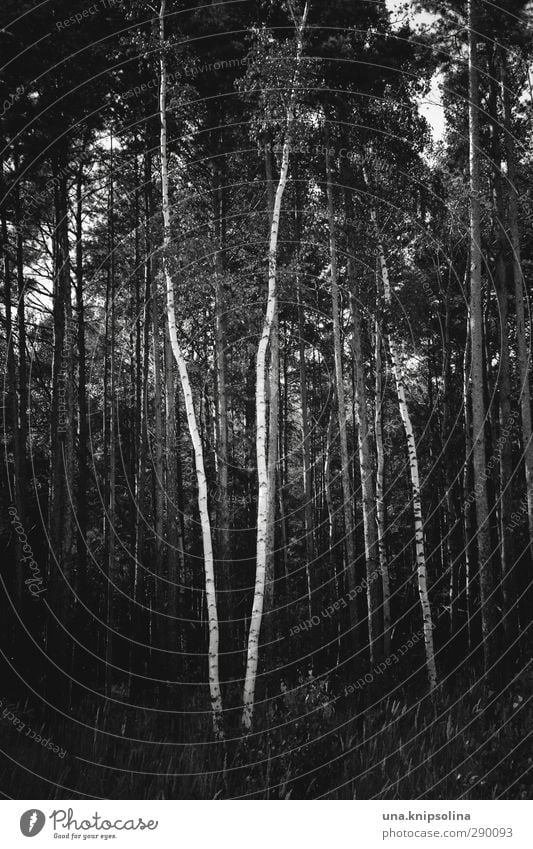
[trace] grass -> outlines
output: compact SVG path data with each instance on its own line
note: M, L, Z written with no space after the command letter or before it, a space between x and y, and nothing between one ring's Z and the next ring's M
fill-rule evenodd
M68 752L63 759L48 751L0 717L0 742L2 750L1 792L12 798L201 799L240 798L273 799L466 799L531 799L531 747L533 676L525 673L496 695L474 680L457 680L453 689L432 699L389 696L368 709L353 699L332 703L319 683L311 679L295 697L279 696L276 709L255 717L257 726L270 727L243 740L238 733L223 743L210 742L209 717L193 721L192 714L182 718L114 706L110 714L101 713L94 702L79 702L71 712L78 723L51 714L42 719L27 701L2 701L17 717Z

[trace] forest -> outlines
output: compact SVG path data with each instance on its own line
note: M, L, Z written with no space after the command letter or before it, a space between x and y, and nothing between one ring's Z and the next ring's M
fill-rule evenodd
M531 297L533 293L533 3L528 0L202 0L2 0L0 15L0 267L3 448L0 515L1 579L0 791L4 799L531 799L532 762L533 458L531 386Z

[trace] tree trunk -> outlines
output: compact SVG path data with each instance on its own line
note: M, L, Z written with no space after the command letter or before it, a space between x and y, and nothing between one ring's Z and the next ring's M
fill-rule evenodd
M11 419L13 459L13 484L8 471L8 485L10 492L10 497L16 509L18 520L24 524L24 493L22 485L23 477L21 465L19 430L19 402L17 392L17 380L15 355L12 310L12 275L9 248L9 244L6 209L2 205L1 222L3 263L4 279L4 295L7 374L5 402ZM19 537L15 533L16 566L12 581L12 588L19 601L22 601L23 592L22 547Z
M479 154L480 150L478 61L475 6L477 0L468 0L469 54L468 70L469 76L469 141L470 183L470 303L472 406L473 436L473 464L476 499L477 541L478 546L483 647L485 671L490 674L497 659L497 624L494 571L492 564L492 549L490 535L487 485L485 436L484 432L486 419L484 388L482 308L482 275L480 189Z
M218 167L214 167L212 188L213 202L215 254L215 333L216 387L216 429L217 489L218 561L220 569L222 587L221 608L223 624L222 637L226 636L229 647L233 642L233 629L231 620L233 616L232 597L232 578L230 544L229 472L227 374L226 351L226 327L224 281L225 264L224 259L225 227L224 219L225 215L223 181L222 174Z
M114 206L114 173L113 140L111 135L108 216L109 248L108 252L109 260L106 295L106 370L109 377L105 382L109 389L106 406L106 431L105 436L107 452L107 462L103 471L107 476L107 497L105 515L106 586L106 621L107 625L106 638L106 669L105 684L106 694L110 694L112 684L113 632L115 625L114 594L117 572L115 563L116 485L116 405L115 330L115 267ZM109 349L107 345L109 339Z
M399 353L392 333L388 333L388 339L393 373L395 380L399 409L406 437L408 451L414 520L416 560L419 596L422 612L428 682L431 691L437 686L437 674L433 638L433 622L427 583L427 572L424 535L424 526L421 500L419 467L416 441L407 403L403 371ZM381 242L376 213L372 208L371 215L374 226L386 308L390 311L391 301L391 294L388 270L383 246Z
M175 312L173 282L169 265L169 258L171 243L171 231L167 147L166 88L165 30L164 25L166 0L162 0L159 15L160 59L160 147L163 220L164 224L163 269L166 289L167 314L169 334L172 350L178 368L185 404L187 420L195 458L199 509L203 544L205 579L205 589L209 629L208 668L210 693L214 732L217 739L223 736L222 717L222 700L219 675L219 630L211 527L208 506L208 492L205 472L203 447L198 426L186 360L178 339Z
M383 388L382 365L382 345L381 330L376 319L375 326L375 417L374 422L376 445L376 519L379 557L382 587L383 603L383 617L384 649L385 657L389 657L391 649L391 623L390 580L386 546L386 509L384 497L385 493L385 457L383 441Z
M49 565L54 601L58 606L64 623L68 623L71 600L68 588L72 580L73 546L73 527L71 505L73 491L73 394L74 386L72 316L68 220L68 191L64 165L68 154L64 151L54 161L55 178L54 203L55 207L53 321L54 332L52 374L52 388L49 520L50 534ZM62 653L66 649L62 639L57 649Z
M378 576L379 550L377 530L377 508L373 453L368 419L367 398L362 342L362 330L358 299L358 291L355 264L356 248L353 227L349 227L348 240L348 272L350 287L350 301L353 329L350 339L354 365L354 394L355 416L358 426L359 467L361 483L367 590L368 625L370 660L371 669L380 663L383 657L382 593ZM354 221L354 212L350 190L345 190L344 195L345 211L347 220ZM347 174L343 181L347 185Z
M502 51L502 62L501 67L504 110L505 150L507 169L509 229L511 242L516 324L516 337L519 369L520 403L522 438L529 532L531 561L533 561L533 448L531 414L531 399L529 382L530 368L530 361L527 342L524 300L525 283L522 268L519 220L518 191L516 185L516 155L514 138L510 95L507 83L505 51Z
M492 136L493 191L494 197L493 214L496 248L494 280L498 302L499 330L498 349L499 353L498 374L499 430L499 530L503 595L505 606L504 626L508 645L513 643L517 631L516 606L513 610L514 593L512 589L514 574L512 570L514 564L513 543L511 528L513 507L512 490L513 461L512 454L512 429L513 421L511 405L511 376L509 338L509 295L507 282L506 253L507 236L505 224L506 200L501 172L502 152L500 134L497 81L500 49L495 47L496 58L491 59L490 74L490 98L489 102Z
M328 140L326 137L326 185L330 249L334 363L335 375L335 388L338 415L344 524L346 549L346 570L349 599L348 603L352 641L355 649L356 644L357 612L356 593L354 526L350 474L350 460L348 450L346 418L346 408L342 356L341 323L337 266L337 254L332 179Z
M259 648L259 638L262 621L268 556L269 480L267 461L266 384L266 359L277 308L277 250L282 198L287 184L290 149L304 32L309 7L306 3L297 35L296 66L288 109L280 175L275 197L270 233L267 307L256 358L256 446L258 485L256 576L253 605L248 638L247 661L243 697L243 726L246 732L251 729L253 715Z
M355 370L355 401L358 426L358 442L360 475L361 483L366 572L370 663L372 668L380 663L384 656L383 637L384 629L381 622L382 600L380 581L376 579L378 575L379 551L377 533L377 505L375 485L373 456L367 408L367 397L364 376L364 364L361 340L362 335L361 320L356 295L351 295L351 307L353 323L353 331L351 339Z
M169 618L167 646L172 653L184 650L178 620L179 604L179 589L185 578L184 550L180 519L177 514L181 507L178 491L178 452L176 424L176 398L174 372L174 362L168 329L165 324L164 332L165 346L165 404L166 416L165 439L166 470L165 487L167 526L167 559L168 600L167 611ZM170 675L177 675L173 664ZM174 662L174 654L169 657Z
M81 588L86 591L87 573L87 543L88 515L87 504L89 473L88 452L88 441L89 435L86 378L85 310L83 276L84 268L83 245L83 168L80 164L76 185L76 297L77 319L78 369L78 399L79 415L78 438L78 472L77 505L78 528L77 537L77 551Z

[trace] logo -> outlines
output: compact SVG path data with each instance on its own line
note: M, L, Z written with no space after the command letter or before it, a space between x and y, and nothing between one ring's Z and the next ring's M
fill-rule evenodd
M31 809L22 814L20 821L20 828L23 835L27 837L33 837L40 833L44 826L46 819L44 814L42 811L35 809Z

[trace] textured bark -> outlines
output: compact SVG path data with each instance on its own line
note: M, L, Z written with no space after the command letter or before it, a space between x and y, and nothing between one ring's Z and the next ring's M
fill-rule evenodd
M490 89L489 108L491 120L492 141L493 189L493 228L495 232L496 252L493 277L497 295L499 327L498 348L499 359L498 368L499 436L500 441L499 461L499 534L502 582L506 613L504 620L506 635L512 643L511 635L516 629L516 610L510 611L513 602L512 579L512 567L514 563L513 538L510 527L513 507L512 490L512 475L513 471L512 444L511 374L509 336L509 294L507 282L506 257L507 234L505 227L506 200L501 172L502 153L498 104L498 70L500 49L495 47L496 56L491 57L489 85Z
M211 526L208 505L208 492L205 472L203 448L195 410L191 386L185 356L178 339L176 321L173 282L169 266L169 255L171 243L167 140L166 96L167 82L165 51L165 30L164 25L166 0L162 0L159 13L160 61L160 98L159 102L162 203L164 230L163 259L163 268L166 290L167 315L169 335L173 354L177 364L184 398L188 426L195 458L198 497L204 556L205 589L209 634L208 661L209 683L214 732L217 739L223 736L222 717L222 699L219 674L219 630Z
M154 497L154 528L155 536L156 568L160 572L164 558L163 552L164 546L164 475L163 452L164 439L163 432L163 389L161 371L161 342L159 312L160 308L157 283L154 279L152 306L152 340L153 362L154 400L153 406L154 426L154 441L152 452L154 471L153 483ZM162 585L156 576L157 597L161 595Z
M419 468L416 441L407 402L404 377L400 356L393 334L389 333L388 339L392 368L396 387L399 409L407 441L414 521L416 562L419 595L422 613L427 671L429 687L431 691L437 686L437 675L433 637L433 621L428 591L423 519L421 498ZM385 304L390 310L391 294L388 269L383 246L380 239L376 213L373 208L371 215L374 224Z
M87 501L89 474L88 441L89 436L86 379L85 303L84 298L83 215L83 169L81 165L77 174L76 190L76 290L78 363L78 449L77 522L77 553L81 585L84 589L87 581L87 540L88 520Z
M484 432L487 414L484 395L485 384L483 362L482 263L481 242L480 178L479 81L476 24L476 0L469 0L468 8L469 46L468 72L469 76L469 139L470 205L470 301L472 408L473 440L473 464L476 501L478 564L480 580L480 590L484 662L486 674L491 673L497 658L496 639L497 618L496 614L495 583L489 522L489 510L486 477L486 452Z
M378 579L380 571L377 519L377 508L374 464L374 454L368 417L368 403L364 367L361 318L358 301L358 289L355 264L356 248L353 227L348 230L348 275L350 287L350 304L352 316L353 328L350 338L354 367L354 392L355 418L358 426L358 440L359 468L361 484L366 573L370 664L372 668L381 662L384 650L383 639L384 634L381 583ZM347 220L354 220L354 210L351 192L347 189L344 194L345 212ZM343 177L343 182L347 185L347 179Z
M25 303L26 299L24 269L24 238L22 221L23 219L20 195L20 186L17 182L15 196L16 264L17 276L17 308L16 312L18 336L18 424L17 432L16 461L18 472L18 480L19 516L25 522L26 503L26 471L28 428L28 376L26 350L26 310ZM18 169L18 158L15 158L15 164Z
M470 651L472 644L472 591L473 562L476 554L473 550L473 508L469 499L473 489L472 454L472 424L469 376L471 349L470 316L468 311L466 333L466 341L463 362L463 399L465 448L462 485L464 504L463 517L465 548L465 601L467 621L467 631L468 647Z
M270 365L268 377L268 402L269 410L267 467L268 483L268 493L267 498L268 508L266 549L267 553L266 568L264 609L266 613L264 629L266 643L272 642L274 635L272 612L274 605L275 565L276 516L277 501L276 496L278 465L278 447L281 424L280 420L281 410L279 394L280 374L279 329L278 310L277 303L270 334ZM275 196L274 190L272 152L269 147L265 153L269 232L271 231L274 212ZM279 492L280 502L282 497L281 486Z
M331 165L328 140L326 138L326 179L331 275L331 283L335 385L338 418L341 467L341 478L343 498L343 509L346 551L346 573L349 592L349 610L352 639L355 645L357 621L356 591L354 526L346 418L346 407L342 358L341 324L337 264L337 254Z
M370 663L372 668L383 660L383 633L380 582L377 578L379 571L379 553L377 531L377 506L374 473L374 463L367 409L367 396L364 378L364 364L361 339L362 335L361 320L356 297L351 296L351 306L353 329L351 343L355 369L355 399L358 434L359 464L361 483L366 572Z
M114 628L114 587L116 583L115 553L116 491L116 416L115 317L115 255L114 212L114 180L113 139L111 139L108 211L108 223L109 243L108 250L109 262L106 293L106 307L105 390L106 395L104 407L105 430L104 435L106 461L104 465L104 474L106 474L106 491L104 545L106 565L106 673L105 677L106 693L110 694L112 682L113 639L112 635Z
M13 475L8 477L8 484L10 491L10 497L16 508L19 519L24 523L24 491L22 487L23 476L22 471L22 458L20 454L20 441L18 437L19 423L19 405L17 389L17 375L14 344L14 332L12 312L12 273L6 211L2 206L1 219L2 249L3 260L5 324L7 370L5 403L10 417L13 434L12 446L13 454ZM12 579L12 586L14 591L20 602L23 594L23 572L21 566L22 547L18 535L15 535L16 565Z
M313 495L309 419L307 385L307 375L305 335L305 316L299 274L297 280L298 321L299 345L299 368L302 415L302 469L304 500L304 521L306 564L306 572L309 616L313 616L313 583L311 575L315 565L315 549L313 531Z
M178 452L176 422L176 401L174 363L168 328L165 324L164 332L165 346L165 409L166 413L165 432L165 486L167 529L167 554L166 558L168 587L167 613L171 617L167 631L167 645L170 651L179 652L184 648L177 620L179 600L179 588L185 577L184 549L180 517L176 514L181 505L178 489ZM172 668L170 672L175 674L175 658L171 656Z
M520 392L519 398L521 415L522 445L524 464L531 560L533 563L533 443L532 436L530 378L530 357L527 344L524 294L526 290L522 267L519 219L518 192L516 184L516 153L513 133L511 104L506 73L506 58L504 50L502 56L501 69L504 110L505 150L508 184L508 209L510 238L511 242L516 326L516 340L519 366Z
M228 407L226 351L225 305L224 286L224 244L225 240L224 209L224 196L222 175L218 168L213 168L213 203L215 254L215 350L216 372L216 397L217 413L216 417L218 497L217 503L218 547L218 560L220 564L220 572L223 577L222 616L227 622L226 628L228 641L232 643L232 630L230 621L232 617L231 589L230 513L229 506L229 458L228 435Z
M142 360L140 353L140 400L141 404L139 425L140 433L140 441L135 496L136 508L135 557L135 575L134 594L136 618L139 623L142 615L142 606L146 600L146 571L144 566L145 544L147 521L147 477L146 470L148 458L148 430L149 408L148 389L152 299L152 246L151 233L152 199L151 186L152 176L149 138L147 133L145 142L146 146L144 154L144 291L143 301Z
M385 488L385 457L383 441L383 404L382 345L381 330L376 319L375 328L375 373L376 377L375 390L375 412L374 425L376 445L376 519L379 561L381 577L383 602L383 618L384 650L385 656L389 657L391 649L391 622L390 580L386 546L386 507L384 498Z
M259 648L259 641L263 612L267 565L268 519L269 515L268 498L269 494L267 444L266 401L266 360L277 309L277 250L282 200L287 181L294 115L304 33L308 10L306 3L297 35L296 66L287 114L280 175L275 197L270 232L267 306L256 358L256 450L258 477L258 494L256 556L256 575L253 605L248 638L247 659L243 698L243 726L246 731L251 729L253 715Z
M64 163L67 158L66 150L54 160L55 182L54 198L55 214L54 240L53 343L50 484L49 513L50 540L49 559L50 576L56 602L60 607L64 623L68 620L71 599L68 590L72 577L73 551L73 528L71 502L74 493L73 482L73 392L74 388L72 311L70 273L68 218L68 194Z

